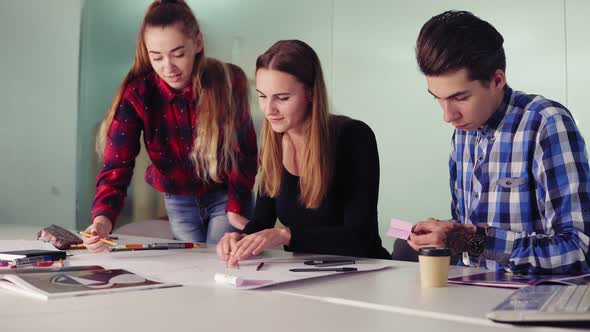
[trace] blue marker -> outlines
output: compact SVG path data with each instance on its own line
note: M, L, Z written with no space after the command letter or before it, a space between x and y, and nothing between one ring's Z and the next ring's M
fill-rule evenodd
M11 262L11 266L19 267L21 266L32 265L36 263L43 262L52 261L52 260L51 256L34 256L32 257L28 257L15 259Z

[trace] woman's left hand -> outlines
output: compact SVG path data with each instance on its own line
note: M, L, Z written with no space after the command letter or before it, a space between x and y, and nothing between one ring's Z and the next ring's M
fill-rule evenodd
M239 230L243 230L248 222L249 222L249 220L243 216L233 212L227 212L227 214L230 225Z
M283 245L288 245L290 242L291 234L289 228L281 227L266 229L243 237L236 245L228 261L228 266L234 266L241 260L247 259L249 256L257 255L268 248Z

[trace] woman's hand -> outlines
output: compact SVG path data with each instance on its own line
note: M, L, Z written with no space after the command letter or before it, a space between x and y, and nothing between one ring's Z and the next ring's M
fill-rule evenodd
M90 252L105 252L110 251L110 247L105 243L99 240L102 238L108 238L109 235L113 227L113 225L110 219L104 216L97 216L91 225L86 228L85 232L94 236L88 238L84 237L83 243Z
M228 261L228 266L234 266L241 260L247 259L249 256L257 255L266 249L269 248L282 245L287 245L290 243L291 233L289 228L281 227L266 229L252 234L243 236L235 245L235 248L232 248Z
M239 230L243 230L246 225L249 221L248 219L243 216L233 212L227 212L227 214L230 225Z
M222 237L217 244L216 248L218 256L221 260L228 261L231 255L235 250L238 241L242 239L244 235L236 232L226 233Z

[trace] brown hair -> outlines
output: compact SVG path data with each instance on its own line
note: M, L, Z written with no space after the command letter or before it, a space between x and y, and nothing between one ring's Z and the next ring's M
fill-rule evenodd
M220 174L229 172L232 167L236 167L237 135L236 127L240 109L248 110L247 95L247 86L242 87L239 91L233 91L232 80L246 81L245 75L239 67L223 63L217 60L205 57L204 49L196 55L193 67L193 92L195 96L199 96L198 105L198 118L195 128L195 141L190 156L194 163L197 175L205 182L212 180L216 182L221 182ZM200 29L197 20L189 6L184 1L176 0L156 0L147 9L138 34L137 43L133 64L116 92L108 111L100 126L97 136L96 150L99 156L103 155L109 129L127 84L136 78L147 74L153 71L144 41L144 34L147 27L167 27L179 24L185 34L194 38L199 35ZM237 99L241 96L246 96L246 102Z
M466 11L447 11L433 17L425 23L420 32L416 44L416 58L421 71L425 76L439 76L465 68L468 72L469 80L478 80L484 83L490 82L497 68L505 71L506 65L505 55L503 47L503 37L491 24Z
M332 175L333 158L331 152L331 140L333 136L331 127L326 88L319 58L313 49L304 42L297 40L283 40L276 43L257 59L256 70L261 68L280 71L292 75L311 92L312 98L308 124L305 149L303 153L302 168L299 181L300 193L300 202L307 208L317 208L321 203L327 192ZM273 131L267 119L263 122L260 156L260 191L272 197L276 197L280 189L282 170L282 135Z

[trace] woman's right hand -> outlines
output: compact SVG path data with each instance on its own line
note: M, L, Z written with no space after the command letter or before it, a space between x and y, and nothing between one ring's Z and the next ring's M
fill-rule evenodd
M221 260L228 261L233 252L235 251L237 242L244 237L244 235L236 232L232 232L230 233L225 233L218 243L216 248L218 256Z
M112 229L113 225L110 219L104 216L97 216L93 221L91 225L86 228L85 232L94 236L90 237L83 237L83 243L90 252L106 252L110 251L109 245L99 240L102 238L108 238L109 235Z

